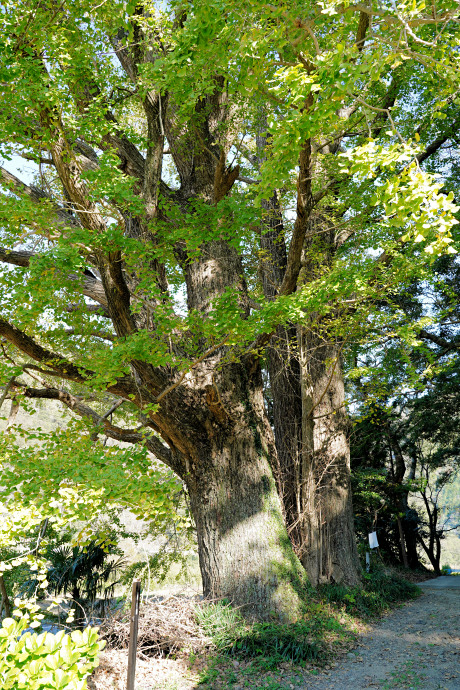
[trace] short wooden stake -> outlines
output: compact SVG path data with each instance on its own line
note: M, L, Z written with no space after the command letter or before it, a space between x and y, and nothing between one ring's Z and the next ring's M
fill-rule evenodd
M136 659L137 647L139 610L140 600L140 589L141 585L140 580L137 579L133 581L132 590L132 600L131 607L130 628L128 658L127 685L127 690L135 690L135 681Z

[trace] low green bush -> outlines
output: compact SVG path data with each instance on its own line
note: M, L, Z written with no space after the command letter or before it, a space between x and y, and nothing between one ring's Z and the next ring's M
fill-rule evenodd
M7 569L2 572L8 596L12 601L19 592L24 583L30 578L30 569L28 565L21 560L21 551L13 548L9 548L5 546L0 546L0 562L6 562L9 564ZM12 561L19 564L14 566L10 565Z
M396 574L382 570L363 575L362 586L348 587L338 584L327 584L320 587L319 592L322 599L333 604L340 605L349 613L366 617L376 617L393 605L403 601L416 598L420 593L420 588Z
M314 638L311 625L307 622L299 622L292 624L269 623L256 623L239 635L228 648L228 653L245 658L270 657L273 662L290 661L296 663L304 661L317 661L324 656L322 648Z
M239 611L224 603L207 604L197 610L197 619L204 633L210 637L217 650L224 655L248 659L270 659L271 665L284 661L299 663L303 661L320 661L328 656L323 644L324 632L334 630L341 632L341 626L333 617L317 608L304 620L291 624L282 624L278 622L263 622L247 623Z
M45 632L38 634L34 632L25 631L33 622L27 613L17 612L14 618L5 618L0 629L0 687L5 690L86 690L87 686L86 679L98 664L98 656L104 645L98 638L97 630L89 627L82 631L76 630L69 635L62 631L56 634Z

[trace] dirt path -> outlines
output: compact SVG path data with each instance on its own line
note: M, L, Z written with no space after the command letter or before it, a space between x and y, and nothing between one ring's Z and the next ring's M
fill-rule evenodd
M446 588L428 586L423 588L423 596L394 611L362 637L357 649L350 653L331 670L322 672L308 679L307 684L300 686L305 690L360 690L376 688L383 690L403 689L412 690L460 690L460 587Z

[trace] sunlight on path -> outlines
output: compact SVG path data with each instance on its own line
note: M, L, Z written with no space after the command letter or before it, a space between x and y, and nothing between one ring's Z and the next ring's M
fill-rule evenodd
M333 670L321 673L309 679L303 690L361 690L369 688L384 690L460 690L460 577L446 577L424 583L422 596L418 600L411 602L396 610L362 637L357 649L349 653Z

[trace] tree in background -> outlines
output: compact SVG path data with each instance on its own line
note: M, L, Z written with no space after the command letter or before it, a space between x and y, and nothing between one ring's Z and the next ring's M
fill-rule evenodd
M256 2L101 3L67 2L58 6L51 0L31 9L28 3L9 2L1 18L3 156L19 155L35 164L36 178L33 185L2 168L2 261L9 267L2 273L2 377L8 393L19 399L58 400L93 425L87 435L55 434L47 441L48 489L36 483L43 470L10 449L8 463L21 468L22 492L36 495L70 484L99 483L98 472L111 480L99 490L146 498L130 485L140 481L146 493L154 492L158 472L148 465L144 449L167 465L186 485L196 529L205 596L226 597L262 617L272 610L287 619L297 616L304 573L288 539L286 528L313 585L325 579L357 584L360 570L354 539L342 363L343 350L376 319L375 301L430 270L433 255L449 251L456 207L433 176L420 167L456 135L460 121L457 110L457 8L454 2L441 2L435 12L409 7L344 6L332 0L318 5L292 1L278 7ZM266 348L273 401L275 437L264 407L262 365ZM139 451L102 453L96 440L99 433L140 447Z
M369 515L375 515L371 525L379 528L379 541L388 557L410 568L420 567L419 554L424 555L439 575L440 571L441 542L447 532L458 529L456 514L457 502L448 490L459 475L459 390L458 386L459 348L458 319L459 314L458 259L444 257L436 262L436 270L430 280L414 284L381 306L393 328L395 319L408 323L403 338L399 337L389 328L381 333L379 342L355 351L355 367L350 388L361 414L356 423L352 444L355 468L356 498L363 521L363 533L370 530ZM451 176L450 183L454 185L457 181Z

